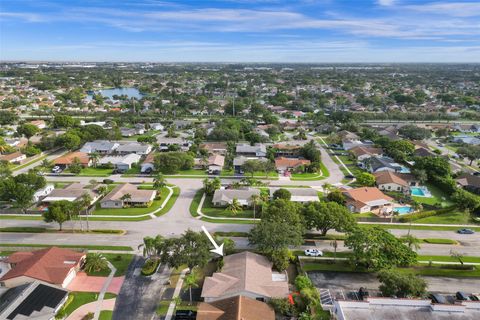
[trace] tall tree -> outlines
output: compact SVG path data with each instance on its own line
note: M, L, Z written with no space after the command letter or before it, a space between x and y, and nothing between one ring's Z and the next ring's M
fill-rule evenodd
M351 231L356 225L356 220L347 208L335 202L311 202L304 205L302 212L304 218L308 229L315 229L320 231L322 235L326 235L329 230L333 229L339 232Z
M395 270L389 269L381 270L378 274L378 278L381 284L378 289L382 292L382 295L387 297L391 296L395 296L400 298L417 297L421 297L425 295L427 285L426 281L419 277L412 274L401 274Z
M198 276L195 271L196 270L193 270L185 276L184 281L184 287L187 287L189 290L189 303L192 304L192 288L194 288L198 287Z
M61 231L64 222L71 220L73 213L74 209L72 203L66 200L62 200L50 204L48 210L43 213L43 217L45 222L49 223L51 222L55 222L59 224L59 230Z

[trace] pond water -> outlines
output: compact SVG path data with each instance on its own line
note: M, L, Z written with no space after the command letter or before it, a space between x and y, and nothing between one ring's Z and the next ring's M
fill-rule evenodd
M131 98L141 99L143 96L137 88L131 87L121 87L119 88L105 89L94 91L98 94L100 94L104 97L114 100L113 97L115 95L122 96L120 95L125 95ZM92 99L92 94L88 94L88 99Z

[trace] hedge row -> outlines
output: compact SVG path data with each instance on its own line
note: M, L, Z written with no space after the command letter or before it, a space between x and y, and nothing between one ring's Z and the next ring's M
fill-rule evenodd
M449 207L437 210L428 211L424 211L410 214L399 217L398 221L403 222L407 222L414 221L419 219L438 215L446 213L453 211L455 207L451 206L452 207Z
M156 270L160 262L158 259L148 259L143 266L141 272L141 274L145 276L149 276L153 274Z

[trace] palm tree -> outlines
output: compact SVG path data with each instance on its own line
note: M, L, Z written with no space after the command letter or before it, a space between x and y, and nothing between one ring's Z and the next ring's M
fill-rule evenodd
M131 199L131 197L132 199L131 194L127 193L128 194L124 194L121 198L120 196L120 200L121 200L125 203L123 204L128 204L128 203Z
M80 203L80 205L85 214L86 218L87 233L89 231L88 210L88 209L91 204L93 200L90 194L86 193L82 195L79 201Z
M189 289L190 303L189 303L191 306L192 302L192 287L196 288L197 287L198 287L197 281L198 279L197 275L193 269L190 273L185 276L184 281L184 286Z
M98 161L100 157L99 153L98 152L94 152L90 154L89 155L89 160L92 161L94 168L96 168Z
M227 210L231 212L234 216L235 215L240 211L242 210L242 207L239 202L237 198L233 198L232 202L227 206Z
M338 243L336 239L334 241L333 239L330 243L330 247L331 245L334 249L334 263L336 260L336 254L338 246Z
M108 268L108 264L106 258L100 253L89 253L87 256L84 268L85 268L85 271L90 272L97 272L105 269Z
M41 163L41 167L45 169L47 169L52 166L52 161L48 160L49 159L44 159Z
M394 223L393 222L394 217L395 217L399 216L399 212L397 211L393 211L391 214L391 218L390 223Z
M409 234L405 235L404 234L401 238L407 245L410 249L415 250L421 249L420 248L420 246L421 240L414 236Z
M255 194L254 193L251 197L251 202L253 205L254 220L256 217L256 207L260 202L260 196Z
M166 186L167 182L163 175L160 173L159 173L154 176L153 181L154 182L153 187L158 190Z
M334 188L332 187L334 186L329 183L324 183L323 185L323 189L326 193L326 194L330 193L330 191Z
M97 186L99 182L97 180L93 179L91 179L90 181L89 179L89 184L93 190L96 186Z
M101 196L105 195L108 189L106 186L102 185L103 186L99 186L97 189L97 191Z
M163 250L164 240L165 240L161 235L157 235L155 238L149 237L148 236L143 238L143 244L138 245L138 249L143 248L143 254L144 256L149 258L153 256L156 256L160 255Z

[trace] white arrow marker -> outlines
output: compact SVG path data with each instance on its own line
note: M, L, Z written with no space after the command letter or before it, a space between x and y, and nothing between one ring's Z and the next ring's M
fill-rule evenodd
M219 247L213 238L210 234L203 225L202 227L201 227L204 232L212 243L214 245L215 249L209 250L212 252L217 254L221 256L223 256L223 249L224 243L222 243Z

